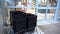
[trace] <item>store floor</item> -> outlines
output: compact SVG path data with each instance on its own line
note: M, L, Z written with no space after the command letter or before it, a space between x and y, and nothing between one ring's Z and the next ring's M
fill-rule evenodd
M45 25L40 25L39 27L44 33L45 34L60 34L60 23L55 23L57 24L53 24Z

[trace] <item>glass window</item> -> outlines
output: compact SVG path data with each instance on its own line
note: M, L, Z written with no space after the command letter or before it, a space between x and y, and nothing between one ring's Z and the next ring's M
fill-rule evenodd
M58 14L58 18L60 21L60 8Z
M52 7L56 7L57 5L57 1L59 0L48 0L50 1L44 0L38 0L38 5L43 7L47 6L47 4L49 5L48 6ZM47 3L47 2L48 2L49 3Z
M27 0L27 6L35 7L36 1L37 0Z
M5 6L28 6L26 5L31 6L35 6L35 4L36 0L5 0Z
M48 20L51 19L55 18L54 17L55 11L57 10L52 9L48 9L48 11L47 16L46 16Z
M45 18L46 9L38 9L38 16L37 14L38 18L36 19L40 20L44 20Z
M14 6L15 4L14 0L5 0L5 6Z
M21 5L22 4L22 0L5 0L5 6L14 6Z
M46 7L46 4L47 0L38 0L38 6Z
M36 0L33 0L32 3L35 7L36 4Z
M25 6L32 6L30 7L35 6L35 4L36 0L16 0L16 5L20 5L18 4Z
M46 13L46 9L40 9L39 8L38 13Z
M35 13L35 8L30 8L29 10L29 7L26 11L26 13L36 14Z
M56 7L57 5L57 0L49 0L49 6L52 7Z

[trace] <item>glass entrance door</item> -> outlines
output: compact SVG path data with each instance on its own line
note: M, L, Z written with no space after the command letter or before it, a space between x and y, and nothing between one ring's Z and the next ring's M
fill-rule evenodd
M55 13L57 5L57 0L38 0L38 20L53 20L54 18Z

